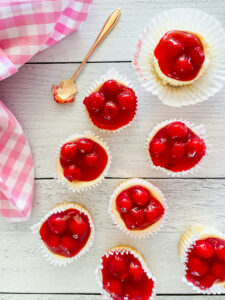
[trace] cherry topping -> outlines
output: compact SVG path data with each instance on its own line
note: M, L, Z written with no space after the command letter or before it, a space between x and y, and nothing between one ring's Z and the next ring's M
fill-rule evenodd
M155 139L152 143L152 151L153 151L155 155L159 155L165 151L166 147L166 140L164 139L165 140L159 139Z
M81 237L87 232L89 225L88 223L84 221L82 217L79 215L77 215L75 216L69 220L69 227L72 234L76 236Z
M145 188L141 186L137 186L131 191L131 195L132 199L136 205L140 206L144 206L148 203L150 198L150 194L148 190Z
M219 259L225 262L225 245L221 245L223 244L219 245L216 247L216 254Z
M221 262L214 262L212 266L212 273L218 278L222 280L225 280L225 265L220 263Z
M169 50L172 57L176 57L182 54L184 50L184 45L183 47L182 43L177 40L173 38L169 38L165 43Z
M131 262L129 266L129 276L136 281L139 281L141 279L144 272L142 267L140 263L135 262Z
M93 143L90 139L84 138L82 138L77 141L77 146L78 148L81 152L86 154L87 153L91 152L93 147Z
M192 274L192 275L197 276L201 276L207 273L208 269L208 263L205 261L201 259L196 257L192 257L189 262L189 268Z
M191 157L203 155L201 154L205 152L205 145L203 140L197 137L190 139L187 143L187 148L188 156Z
M136 207L135 207L131 209L130 213L132 216L136 224L140 226L141 225L143 224L145 216L143 209Z
M201 288L205 289L210 288L213 284L215 282L216 278L214 275L210 274L207 274L200 280Z
M171 148L171 153L172 157L176 159L180 158L184 155L185 151L185 144L182 142L176 141L178 142L175 142Z
M79 180L81 176L81 172L79 168L75 165L70 165L70 166L65 168L64 171L64 177L68 179L67 180L71 182L75 180Z
M47 242L49 247L52 248L57 248L59 245L60 239L58 235L54 234L50 234L48 237L48 242Z
M132 207L132 201L129 196L125 193L121 193L118 197L116 201L117 205L118 209L119 207L120 212L124 213L129 211Z
M115 119L117 117L118 113L118 106L115 102L111 101L109 101L105 103L104 110L104 117L105 119L110 121L111 120Z
M167 129L168 133L169 134L171 138L182 138L186 136L187 134L187 129L186 125L180 122L174 122L169 125L168 125Z
M129 92L124 92L120 94L117 97L118 102L121 109L124 110L130 110L136 106L136 98L134 94Z
M128 229L134 229L136 224L134 218L131 214L127 213L123 216L123 218L125 223Z
M83 103L86 105L87 109L93 112L98 112L103 108L104 104L104 97L102 93L96 92L94 93L93 93L89 96L84 99Z
M147 221L151 224L155 222L163 215L164 211L164 209L161 203L157 201L151 201L151 202L147 207L145 210L145 217Z
M98 161L98 156L96 152L93 152L86 154L85 158L85 162L88 166L92 167L97 165Z
M74 142L71 142L64 144L62 148L61 147L60 155L61 159L66 160L64 161L69 161L73 159L75 157L77 150L77 146Z
M62 237L60 243L62 248L69 254L75 249L77 244L75 239L69 235L67 235Z
M61 234L66 230L67 224L66 222L63 218L59 217L55 216L57 215L53 215L48 219L48 223L49 227L53 233L57 234Z
M105 82L104 83L102 86L101 90L103 93L105 97L113 97L119 93L120 91L120 87L118 83L116 82L118 81L113 80L109 80Z
M107 291L111 294L115 296L120 295L121 293L122 287L122 283L118 279L110 278L110 279L105 286L106 291Z
M179 73L184 73L182 74L188 73L192 71L193 71L194 68L191 62L191 58L186 56L187 55L183 55L179 57L175 65L175 70Z
M201 49L200 47L196 47L190 51L192 52L190 53L193 61L196 66L197 64L197 66L201 67L202 63L203 65L204 59L205 59L204 54Z
M207 259L212 257L214 254L214 248L209 242L205 241L198 241L196 242L195 251L196 255L202 258L203 258Z
M115 273L121 273L119 274L126 272L127 270L127 265L126 261L123 257L122 255L115 255L112 260L112 271Z

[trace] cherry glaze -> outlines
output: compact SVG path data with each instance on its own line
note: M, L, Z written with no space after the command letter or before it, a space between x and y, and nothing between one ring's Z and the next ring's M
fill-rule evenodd
M190 32L174 30L170 30L161 39L155 49L154 54L158 61L159 66L162 72L163 73L170 78L182 81L188 81L192 80L197 76L202 65L205 59L204 51L203 46L199 38L194 34Z
M62 212L53 214L41 225L40 231L40 235L42 240L51 252L58 255L66 257L72 257L76 255L83 249L87 242L90 236L91 230L88 218L84 213L76 209L68 209Z
M125 299L134 300L147 300L152 294L154 284L153 280L148 278L141 265L138 259L132 254L128 252L123 254L119 253L117 255L114 251L114 255L103 256L103 267L102 272L103 284L103 288L109 293L113 300L121 300Z

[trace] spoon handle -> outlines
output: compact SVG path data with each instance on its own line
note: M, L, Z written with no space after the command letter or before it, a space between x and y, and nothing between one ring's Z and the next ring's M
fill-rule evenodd
M84 66L97 47L99 46L104 39L114 27L119 19L121 14L120 9L116 9L116 10L112 12L106 21L99 34L91 48L81 64L71 79L74 81L76 81L76 80Z

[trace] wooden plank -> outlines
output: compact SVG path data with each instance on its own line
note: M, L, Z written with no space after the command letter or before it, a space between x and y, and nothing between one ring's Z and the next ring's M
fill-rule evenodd
M216 0L216 6L214 1L207 1L203 0L195 1L191 0L179 1L179 6L176 0L151 0L145 1L127 0L123 1L117 0L112 1L108 0L104 0L104 6L101 0L95 0L87 20L82 26L79 31L72 34L56 45L34 57L32 61L39 62L48 61L55 62L60 61L64 62L69 61L81 61L89 49L105 20L111 11L119 7L121 8L122 14L120 21L109 37L105 40L103 45L94 53L90 60L93 61L103 61L107 60L111 61L120 60L130 60L132 56L135 43L143 29L152 17L166 10L177 7L191 7L200 9L211 14L220 20L225 26L224 11L224 0Z
M209 140L213 147L213 151L201 170L194 176L207 177L225 177L225 169L224 150L225 146L224 131L224 112L225 108L224 89L206 102L193 106L176 109L162 105L158 99L145 91L140 85L130 63L102 63L92 64L86 66L78 81L79 94L77 95L75 104L59 105L52 100L50 88L53 83L71 75L77 64L35 65L25 65L18 74L0 83L0 90L1 100L13 111L23 127L31 143L35 160L35 171L37 177L53 177L55 169L55 152L60 142L73 133L91 129L98 132L89 122L83 110L83 100L90 85L110 68L114 67L127 76L135 83L138 93L139 107L135 123L128 128L116 134L101 134L109 144L113 155L113 162L108 176L119 177L141 176L146 177L166 177L163 173L152 170L146 160L144 147L145 139L152 128L160 121L176 117L199 123L204 123L208 131Z
M0 292L43 293L99 293L94 274L100 257L106 250L119 244L127 244L135 247L143 253L152 272L157 279L157 292L161 294L190 294L195 292L182 282L182 268L177 253L177 246L180 236L190 225L198 222L211 225L223 231L225 224L223 215L225 184L225 180L161 179L157 179L150 181L156 185L164 192L168 202L169 210L167 223L161 232L153 237L143 240L136 240L128 237L115 228L107 212L109 197L115 187L121 180L109 179L93 191L88 191L81 194L75 194L58 185L52 180L37 180L35 188L35 200L31 219L28 223L16 224L6 223L2 218L0 222L0 238L1 242L0 253ZM64 201L76 201L83 204L89 209L93 216L96 229L96 236L94 244L89 253L76 262L64 268L57 268L46 262L35 245L35 240L30 230L30 226L35 223L55 205ZM84 280L88 276L88 280Z

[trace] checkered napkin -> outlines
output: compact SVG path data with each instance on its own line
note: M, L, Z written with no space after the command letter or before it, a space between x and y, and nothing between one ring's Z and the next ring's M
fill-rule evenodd
M4 218L5 218L9 221L14 222L24 221L29 219L32 203L34 179L34 168L31 150L27 140L20 125L13 115L4 104L0 100L0 212Z
M0 80L4 79L17 72L19 67L29 60L30 60L32 56L54 44L70 33L77 30L82 22L86 20L89 7L93 0L6 0L0 0Z

